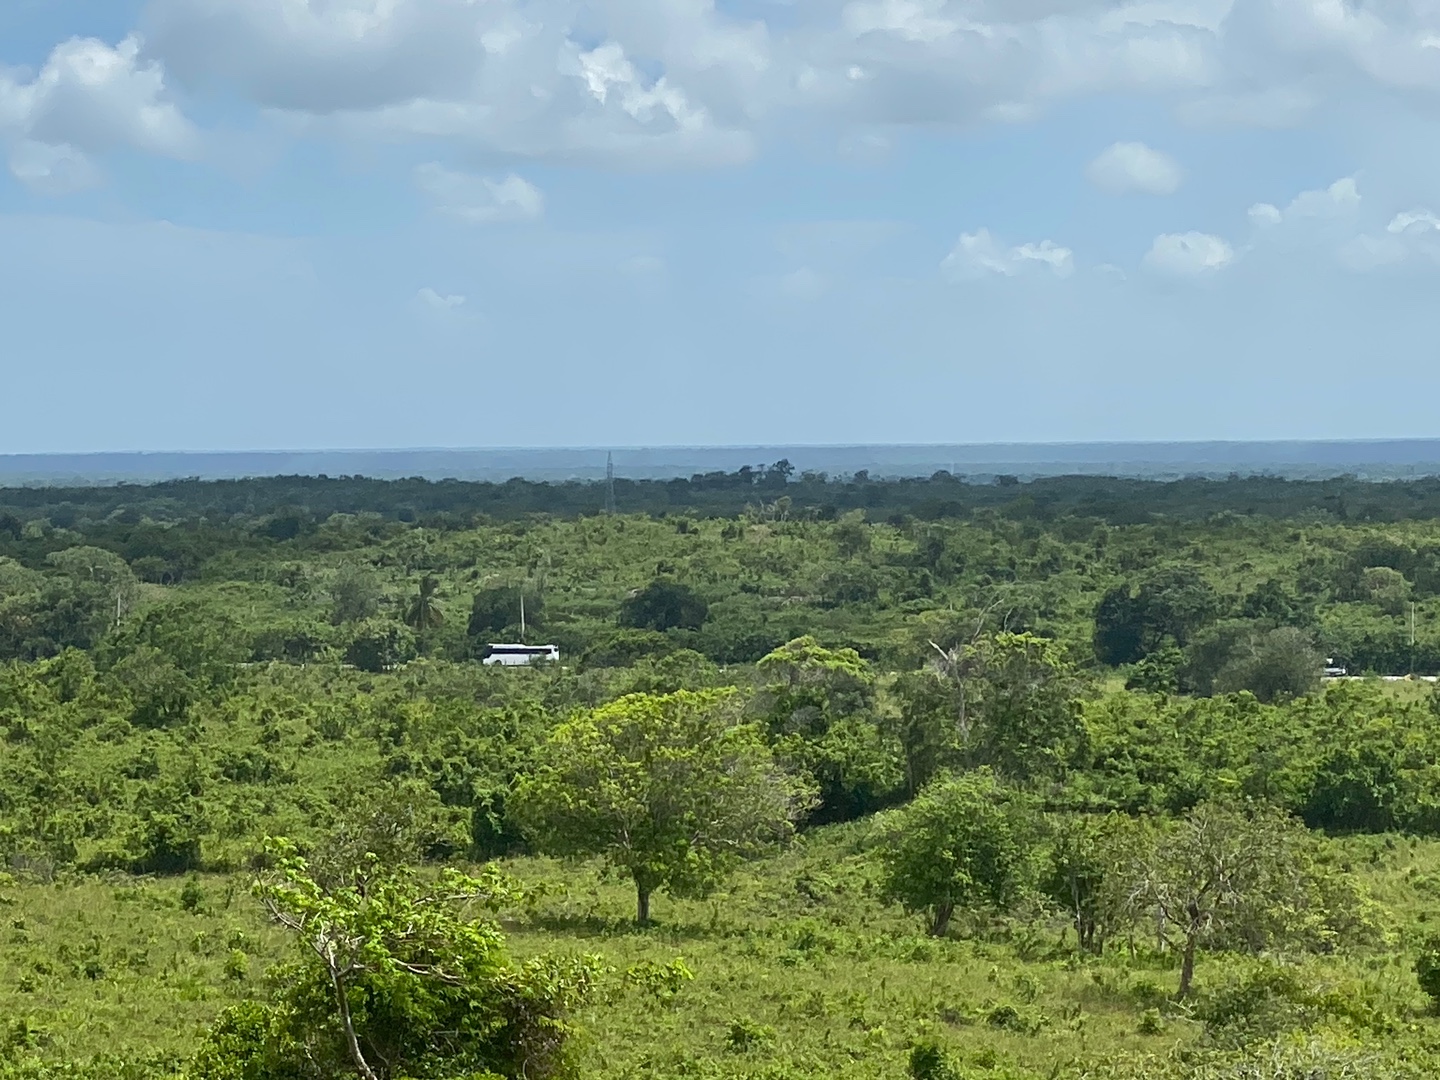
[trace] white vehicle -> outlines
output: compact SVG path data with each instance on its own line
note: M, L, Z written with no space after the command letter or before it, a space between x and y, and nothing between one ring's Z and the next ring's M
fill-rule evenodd
M527 666L537 662L558 662L560 658L559 647L554 645L536 646L521 644L490 643L481 658L482 665Z
M1348 672L1345 666L1337 664L1333 658L1326 658L1323 675L1328 678L1340 678L1348 676Z

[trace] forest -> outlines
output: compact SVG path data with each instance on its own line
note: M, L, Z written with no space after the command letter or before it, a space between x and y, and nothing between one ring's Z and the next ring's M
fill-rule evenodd
M781 462L686 480L499 484L297 477L0 490L0 1080L330 1080L658 1080L681 1077L961 1080L1362 1080L1430 1076L1440 1070L1440 695L1424 677L1440 674L1440 481L935 477L907 480L802 474ZM492 644L557 645L559 663L488 665Z

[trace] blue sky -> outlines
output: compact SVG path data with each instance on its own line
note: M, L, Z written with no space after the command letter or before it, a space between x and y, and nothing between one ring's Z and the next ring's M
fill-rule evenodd
M1432 0L154 0L6 0L0 21L0 453L86 450L1394 437L1440 435L1435 310L1440 271L1440 2Z

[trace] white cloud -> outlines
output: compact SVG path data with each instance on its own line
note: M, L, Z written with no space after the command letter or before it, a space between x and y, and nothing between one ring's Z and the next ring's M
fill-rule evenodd
M1140 142L1116 142L1098 155L1087 167L1086 174L1091 183L1103 191L1116 195L1139 193L1155 195L1169 195L1179 189L1183 179L1183 170L1173 158Z
M1262 228L1266 228L1280 224L1284 221L1284 216L1281 210L1272 204L1266 203L1258 203L1251 206L1248 211L1248 216L1253 225Z
M1425 235L1440 229L1440 217L1428 209L1417 209L1396 214L1387 226L1387 232L1394 234Z
M975 232L962 234L956 245L941 263L942 274L953 280L971 280L994 275L1010 277L1032 269L1045 269L1060 277L1068 276L1074 269L1073 252L1048 240L1015 246L1006 246L995 238L987 228L981 228Z
M1298 217L1323 218L1334 217L1354 211L1361 201L1355 177L1340 178L1325 189L1301 192L1289 205L1283 213L1287 220Z
M1361 233L1339 249L1339 261L1352 271L1367 272L1420 260L1427 265L1440 265L1440 217L1425 207L1396 213L1382 232Z
M763 23L746 23L720 15L709 0L596 0L582 5L496 0L153 0L148 17L158 53L191 85L223 80L237 86L259 105L360 138L446 138L517 159L554 158L628 166L703 166L736 162L750 157L754 143L745 123L769 74L768 31Z
M1146 269L1158 274L1175 277L1196 277L1212 274L1230 265L1235 260L1235 252L1229 243L1220 237L1195 231L1181 234L1163 234L1156 237L1151 248L1143 260Z
M511 174L499 179L494 179L451 170L432 162L416 167L415 180L420 190L430 198L441 212L471 224L488 224L536 220L544 215L544 196L536 187L517 175Z
M95 39L72 39L55 47L43 67L32 78L0 72L0 129L28 142L52 147L57 160L67 147L71 155L125 146L176 158L192 157L198 147L198 133L169 96L163 69L156 61L141 59L141 40L133 34L113 47Z
M462 307L467 303L467 299L464 295L454 294L443 294L430 287L423 287L417 293L416 300L422 307L434 311L447 311Z
M1026 121L1052 103L1087 95L1118 93L1169 94L1210 88L1223 74L1215 32L1205 18L1159 17L1118 0L1075 0L1071 2L1002 2L998 0L852 0L842 8L839 27L813 26L797 41L795 96L801 106L827 111L843 124L935 125ZM847 77L854 67L865 72L862 80Z
M22 139L11 148L8 165L13 176L32 190L41 194L58 196L72 194L98 185L102 179L100 171L89 157L74 147L67 144L54 145Z
M1355 178L1348 177L1337 180L1326 188L1301 192L1283 209L1268 203L1258 203L1250 207L1248 216L1253 225L1263 229L1307 219L1336 219L1351 216L1358 210L1362 201Z
M1267 76L1270 85L1305 83L1322 86L1336 94L1352 91L1357 79L1385 89L1432 97L1440 89L1440 8L1430 0L1388 0L1348 3L1307 0L1269 0L1236 3L1226 20L1225 41L1235 54L1237 68L1243 60L1249 76Z
M1026 122L1057 102L1108 95L1144 96L1173 104L1184 122L1214 125L1291 126L1364 83L1440 102L1440 4L1433 0L1388 0L1349 4L1311 0L813 0L770 4L675 0L149 0L143 22L154 55L190 89L222 83L297 125L360 139L443 139L500 158L557 160L629 168L725 167L751 159L761 135L780 140L802 125L848 156L870 161L886 153L896 127ZM1182 182L1178 165L1141 144L1121 143L1092 164L1092 179L1105 190L1169 193Z
M1426 265L1440 265L1440 216L1424 207L1392 212L1388 218L1376 216L1381 211L1362 198L1355 177L1344 177L1323 188L1301 191L1282 208L1270 203L1255 203L1247 213L1254 230L1246 255L1271 260L1271 266L1285 273L1316 263L1336 265L1351 271L1368 272L1418 261Z

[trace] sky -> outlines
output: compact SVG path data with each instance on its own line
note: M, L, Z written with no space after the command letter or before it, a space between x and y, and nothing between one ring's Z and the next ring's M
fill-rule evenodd
M0 5L0 453L409 447L916 443L1440 436L1440 0L4 0Z

